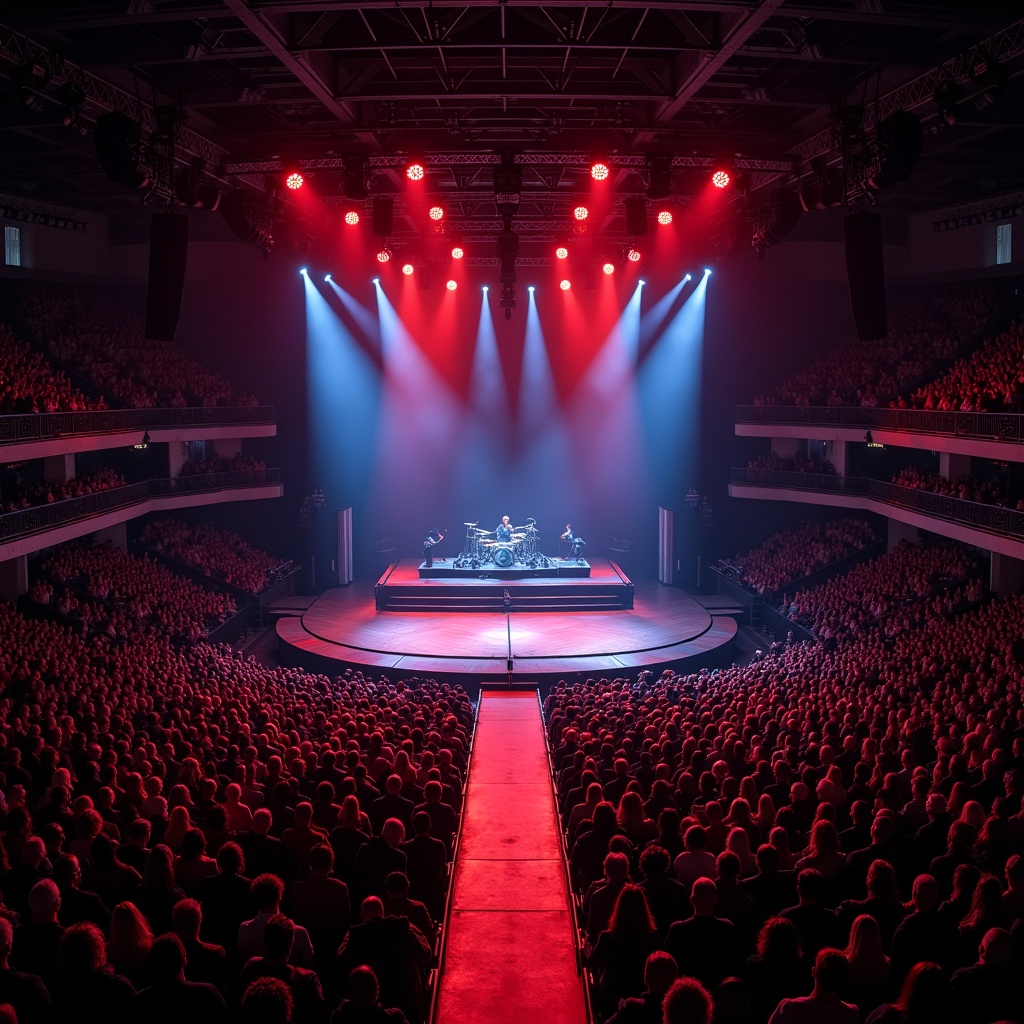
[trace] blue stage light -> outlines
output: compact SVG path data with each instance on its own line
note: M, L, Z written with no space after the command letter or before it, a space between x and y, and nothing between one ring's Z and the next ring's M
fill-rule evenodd
M332 278L330 273L329 273L324 278L325 282L330 282Z
M379 279L380 278L376 277L372 279L372 283L375 285L379 285Z
M307 276L307 268L305 267L301 267L299 273L303 276Z
M643 279L639 279L639 280L638 284L642 286L646 284L646 281Z
M528 286L528 292L532 293L535 291L535 287L531 285L532 286Z

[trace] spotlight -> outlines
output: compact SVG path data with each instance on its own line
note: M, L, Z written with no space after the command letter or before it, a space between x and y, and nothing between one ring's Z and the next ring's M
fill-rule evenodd
M306 267L302 267L299 271L300 275L304 276L308 276L307 273L307 269Z
M610 262L604 262L602 269L604 274L608 275L612 275L615 269L614 264Z
M420 159L413 159L408 162L406 166L406 175L409 180L415 182L422 181L425 176L425 165Z
M381 263L387 263L391 259L393 254L391 249L386 244L377 252L376 257L377 261Z
M665 226L670 225L673 221L673 215L671 211L667 210L661 210L657 215L657 220L659 224Z
M344 216L344 221L346 225L353 226L358 225L360 218L359 213L354 210L348 210Z
M559 285L560 289L564 291L568 291L571 287L571 282L567 279L561 280Z
M711 177L711 181L714 186L719 189L723 189L729 186L731 179L729 172L723 169L719 169L714 171Z
M489 292L489 286L485 285L484 285L482 289L485 294Z
M325 283L329 283L332 279L331 273L327 273L329 274L326 274L324 279Z
M411 276L414 271L414 266L410 263L405 263L402 268L402 273L406 276Z
M610 175L610 169L608 163L602 158L595 158L591 164L590 171L592 178L596 181L606 181Z
M703 273L707 276L709 276L712 274L712 270L709 268L705 268Z
M639 279L639 281L638 282L640 286L644 286L647 282L643 279Z
M689 281L692 279L692 275L688 273L684 276L684 283Z
M453 278L447 281L446 288L450 291L455 291L457 288L457 283Z
M528 286L528 292L533 294L535 290L535 286L530 285L532 286Z
M586 220L589 215L589 209L584 205L580 205L575 208L573 213L575 220L581 222Z
M286 186L293 191L302 188L304 182L304 178L302 174L297 172L291 172L286 175L285 182Z
M626 256L629 261L635 263L640 261L642 255L640 251L634 247L630 246L626 252Z
M556 248L555 253L556 257L560 260L568 259L569 252L568 247L561 245Z
M429 215L430 219L436 222L441 220L444 216L444 209L439 205L434 205L429 210Z
M465 256L463 245L454 245L451 250L451 255L453 259L460 260Z
M379 285L379 277L374 277L371 282L375 285Z

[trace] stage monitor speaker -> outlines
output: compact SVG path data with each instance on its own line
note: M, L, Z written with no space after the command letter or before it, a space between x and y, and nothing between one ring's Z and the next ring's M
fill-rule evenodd
M338 585L350 585L353 581L353 555L352 506L337 511L338 557Z
M625 212L626 234L631 238L637 238L646 235L648 228L647 206L645 198L640 196L631 196L625 198Z
M675 578L674 531L674 510L659 506L659 582L668 585L673 585Z
M185 277L188 242L188 217L173 213L164 213L152 215L145 335L146 339L168 341L174 340L180 314Z
M849 287L853 313L859 340L875 340L887 337L887 323L881 219L877 213L859 212L844 217L844 234Z
M385 237L392 235L394 202L392 198L387 196L375 196L372 202L372 229L374 236Z

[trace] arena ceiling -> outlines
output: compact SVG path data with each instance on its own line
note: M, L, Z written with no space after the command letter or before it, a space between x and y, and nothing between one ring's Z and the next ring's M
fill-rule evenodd
M1024 178L1024 29L1019 2L891 2L887 0L603 0L557 0L539 5L500 0L138 0L104 3L27 0L0 8L0 191L120 215L142 208L140 194L110 183L97 161L90 131L97 115L118 108L152 130L158 107L179 111L174 155L220 188L233 184L265 193L278 168L299 162L316 193L330 204L344 200L344 161L363 157L370 193L396 196L396 232L423 231L402 201L405 157L421 154L428 168L425 186L468 231L493 234L503 226L494 202L493 168L503 155L523 169L515 229L529 237L557 234L588 182L592 154L608 157L614 198L599 229L624 237L624 198L648 193L651 154L672 158L671 195L683 207L705 189L709 169L726 159L742 174L748 206L762 202L779 186L798 186L842 162L842 119L853 117L870 145L875 125L897 109L911 111L924 123L924 150L909 180L879 195L883 208L904 215L1019 189Z

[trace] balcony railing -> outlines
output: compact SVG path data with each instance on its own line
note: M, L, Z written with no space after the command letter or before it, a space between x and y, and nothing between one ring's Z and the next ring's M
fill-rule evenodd
M1024 513L1014 509L968 501L919 489L868 478L838 476L760 469L732 468L732 483L739 485L794 489L869 497L890 504L910 509L926 515L992 533L1024 540Z
M8 444L40 441L70 437L186 427L215 427L265 425L275 422L275 406L258 406L254 407L218 407L119 409L99 411L0 415L0 443Z
M843 427L858 429L876 429L1018 443L1024 442L1024 415L1007 413L966 412L852 407L736 406L736 423L760 425Z
M67 524L140 503L150 498L236 488L263 486L280 483L280 469L267 469L240 471L181 477L173 479L155 479L106 490L68 500L0 514L0 541L9 541L49 530Z

